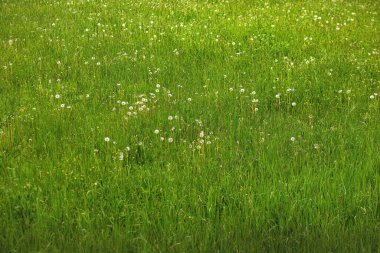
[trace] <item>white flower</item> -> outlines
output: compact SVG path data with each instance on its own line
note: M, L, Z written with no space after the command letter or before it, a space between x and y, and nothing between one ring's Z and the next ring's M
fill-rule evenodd
M291 104L294 108L296 106L296 102L292 102Z
M278 99L279 99L281 95L281 93L279 93L274 96Z
M173 116L168 116L168 120L170 121L173 120Z
M56 94L55 97L57 99L59 99L61 97L60 94Z
M289 88L285 91L289 93L290 92L294 92L294 88Z
M160 84L156 84L156 88L160 88Z
M159 132L159 130L157 129L153 131L155 132L153 133L158 134Z
M372 94L370 97L371 100L375 98L374 94L373 96Z
M244 93L245 91L246 90L242 88L241 90L240 88L240 93Z
M189 103L190 101L191 103L192 99L190 97L187 99Z
M105 142L109 142L110 140L110 138L109 137L105 137L104 140Z
M295 142L296 138L294 137L292 137L289 139L293 142Z
M61 104L60 107L63 108L65 107L65 104Z
M201 131L199 135L201 139L202 138L204 137L204 131Z
M171 137L169 137L168 140L169 143L172 143L173 142L173 138Z
M119 154L119 160L124 160L124 154L125 153L121 152Z

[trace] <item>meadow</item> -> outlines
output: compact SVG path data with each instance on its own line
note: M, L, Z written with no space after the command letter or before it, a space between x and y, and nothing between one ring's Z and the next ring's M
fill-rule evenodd
M318 0L314 1L250 0L0 0L0 252L380 252L380 2L372 0Z

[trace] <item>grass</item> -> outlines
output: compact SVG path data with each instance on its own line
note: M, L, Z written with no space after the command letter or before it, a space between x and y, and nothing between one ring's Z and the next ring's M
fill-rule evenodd
M0 252L7 252L347 252L380 252L380 47L379 3L375 1L263 1L233 0L227 1L113 0L105 1L1 0L0 9Z

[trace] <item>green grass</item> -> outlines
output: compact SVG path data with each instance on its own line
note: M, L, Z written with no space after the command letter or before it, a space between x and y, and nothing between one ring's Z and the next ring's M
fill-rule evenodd
M290 1L232 0L228 1L122 0L55 1L49 0L1 0L0 8L0 252L332 252L380 252L380 4L376 1Z

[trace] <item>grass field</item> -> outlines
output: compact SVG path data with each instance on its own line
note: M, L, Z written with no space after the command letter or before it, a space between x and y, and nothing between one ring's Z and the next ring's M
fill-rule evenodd
M380 2L368 0L320 0L316 1L232 0L187 1L179 0L0 0L0 252L380 252Z

